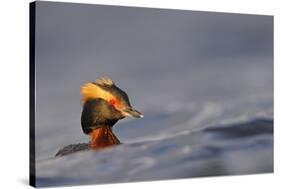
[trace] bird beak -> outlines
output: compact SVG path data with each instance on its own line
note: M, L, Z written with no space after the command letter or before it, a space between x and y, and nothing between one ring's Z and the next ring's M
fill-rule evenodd
M138 118L142 118L143 116L141 112L140 114L140 112L136 110L131 107L128 107L124 110L123 111L124 115L126 116Z

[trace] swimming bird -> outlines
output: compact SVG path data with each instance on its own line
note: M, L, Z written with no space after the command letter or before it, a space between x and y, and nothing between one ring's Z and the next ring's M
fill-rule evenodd
M87 83L82 86L80 91L81 93L83 108L81 116L81 123L82 129L85 134L90 135L91 140L90 147L94 149L98 149L118 144L120 144L119 139L115 135L112 130L112 128L117 121L126 117L131 117L140 118L144 116L141 113L133 108L130 103L128 95L115 84L110 78L106 77L100 77L95 82Z

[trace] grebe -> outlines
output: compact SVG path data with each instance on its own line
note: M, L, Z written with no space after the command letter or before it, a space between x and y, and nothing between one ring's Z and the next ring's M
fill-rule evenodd
M81 116L81 123L82 129L85 134L90 135L91 139L90 147L93 149L98 149L118 144L120 144L119 140L112 131L112 127L117 121L126 117L131 117L140 118L144 116L141 113L133 108L132 107L129 101L128 95L114 84L114 83L110 78L106 77L102 77L93 82L84 84L81 89L81 94L83 106L83 110Z

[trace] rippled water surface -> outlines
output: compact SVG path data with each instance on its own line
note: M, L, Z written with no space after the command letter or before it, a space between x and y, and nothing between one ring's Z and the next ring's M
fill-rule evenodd
M37 184L40 186L65 185L90 184L137 181L167 179L184 178L205 176L228 175L244 174L267 173L273 171L273 121L266 119L257 119L255 120L215 126L213 125L205 128L195 129L189 129L183 124L172 133L172 129L166 128L167 134L163 134L154 138L148 139L133 141L128 141L121 145L99 151L85 150L61 157L51 157L44 160L37 161Z
M195 177L204 176L266 173L273 172L273 20L271 16L248 15L166 10L42 2L38 2L36 14L36 139L36 186L45 186L91 184ZM100 151L84 151L61 157L54 157L58 150L67 145L88 142L90 138L83 134L80 124L81 106L79 90L83 83L91 81L102 75L110 76L118 86L128 93L132 105L144 114L143 119L123 119L112 128L123 144Z

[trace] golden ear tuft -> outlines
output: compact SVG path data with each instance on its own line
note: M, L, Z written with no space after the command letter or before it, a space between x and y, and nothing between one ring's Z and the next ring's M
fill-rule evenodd
M83 103L90 99L102 98L103 99L107 101L108 101L113 98L111 94L108 92L104 90L97 85L93 83L86 83L86 84L82 86L80 91Z
M114 82L108 77L104 76L99 78L95 81L96 84L101 85L108 85L109 86L114 85Z

